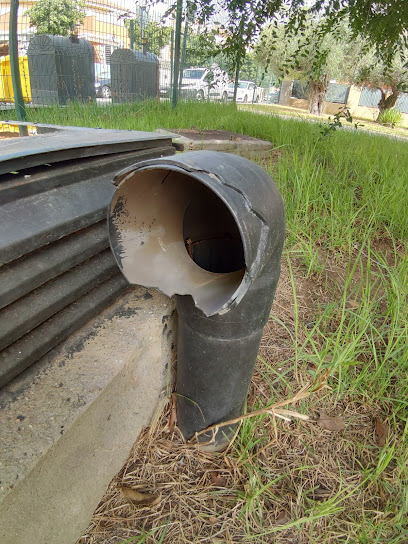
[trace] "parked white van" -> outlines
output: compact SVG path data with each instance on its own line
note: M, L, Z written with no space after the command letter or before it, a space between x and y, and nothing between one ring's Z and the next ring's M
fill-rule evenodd
M214 65L209 69L200 67L187 68L183 72L180 94L182 98L187 98L201 100L209 99L212 100L222 100L226 102L228 99L228 92L229 78L227 73L221 70L220 66Z

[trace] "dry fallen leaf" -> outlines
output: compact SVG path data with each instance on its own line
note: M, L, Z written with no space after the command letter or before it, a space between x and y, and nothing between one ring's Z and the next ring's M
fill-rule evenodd
M328 500L326 499L330 497L330 491L320 486L313 490L312 496L313 500L319 501L324 500Z
M389 429L387 424L382 422L381 421L377 416L375 419L375 425L376 441L377 445L381 447L385 446L389 432Z
M162 495L160 491L158 495L147 493L141 493L134 489L126 487L120 487L120 489L128 501L137 506L156 506L161 501Z
M290 440L290 442L291 448L296 449L300 447L302 445L297 437L295 437Z
M286 512L282 510L278 515L275 521L277 525L283 525L287 523L290 519Z
M211 471L211 473L210 473L212 481L216 486L223 487L225 486L226 482L225 478L217 473L216 471Z
M336 416L332 417L323 412L321 412L316 422L321 428L331 431L340 431L345 429L345 424L342 418Z

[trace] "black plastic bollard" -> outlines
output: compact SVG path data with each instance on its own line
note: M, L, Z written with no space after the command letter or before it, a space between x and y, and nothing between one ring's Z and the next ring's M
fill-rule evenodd
M276 185L262 168L247 159L231 154L208 151L182 153L174 157L149 160L135 165L119 173L115 179L117 186L109 212L109 231L112 250L120 268L130 283L156 287L168 296L177 295L178 327L177 356L177 424L186 439L210 425L238 417L242 412L255 364L263 329L268 319L280 272L280 262L284 239L285 217L283 202ZM207 449L218 450L225 448L232 430L223 427L214 438L210 433L199 436L201 443L211 442Z

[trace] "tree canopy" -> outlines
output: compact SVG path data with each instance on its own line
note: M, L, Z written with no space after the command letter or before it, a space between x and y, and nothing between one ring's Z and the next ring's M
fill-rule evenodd
M185 66L189 67L200 66L208 61L208 59L213 58L219 54L219 51L216 44L214 34L207 31L202 32L200 31L189 30L187 36L186 49Z
M383 95L378 107L388 109L394 105L399 93L405 89L408 66L408 1L394 0L195 0L187 0L196 6L196 12L202 20L219 13L226 14L226 39L221 48L236 68L257 41L256 57L266 70L273 65L275 73L303 77L310 82L309 99L315 97L315 106L309 105L311 111L318 114L331 77L345 81L368 85L380 89ZM352 63L353 49L358 56ZM337 61L345 58L344 66ZM357 74L356 65L361 68Z
M386 64L376 58L375 50L370 50L349 60L349 64L351 68L348 75L348 80L357 85L380 90L381 96L378 106L380 113L385 110L393 108L396 104L399 96L402 92L408 92L408 67L404 65L403 56L397 53L394 56L391 62Z
M171 37L171 28L167 26L163 26L152 20L147 22L144 28L144 36L143 36L147 43L148 50L158 56L162 48L170 43ZM140 49L142 46L142 34L140 22L134 19L134 45L136 49ZM125 24L129 27L129 19Z
M408 44L408 2L399 0L314 0L309 10L311 14L317 16L323 11L327 21L322 27L322 31L330 32L342 21L347 20L352 32L352 38L360 37L365 40L368 46L375 48L377 57L385 63L390 65L396 53L404 54Z
M38 34L45 34L67 36L72 32L76 24L83 22L85 15L85 4L82 0L75 2L71 0L39 0L32 7L24 13L30 17L30 26L35 26Z
M203 20L220 11L227 14L228 37L225 44L225 51L231 55L244 55L246 46L254 42L261 32L266 23L285 23L285 32L289 35L296 35L303 32L310 19L315 20L315 39L322 40L326 35L335 33L346 20L349 25L353 38L362 37L369 47L374 47L378 58L386 64L391 64L397 52L403 55L408 45L408 2L399 0L199 0L195 2L189 1L197 6L197 13Z
M408 69L404 66L403 55L396 51L390 63L377 59L377 49L360 37L352 39L353 31L345 21L338 27L337 32L320 37L316 35L316 24L312 18L303 24L303 32L296 35L286 33L284 24L268 25L263 31L255 47L255 57L262 66L268 66L281 78L285 76L297 80L303 80L309 87L309 112L320 114L330 79L381 90L381 99L378 105L380 112L395 105L400 93L408 90Z
M321 115L323 103L329 86L330 79L337 79L342 80L347 79L347 58L349 47L350 29L344 24L337 36L327 35L321 40L316 37L316 24L311 18L304 26L303 32L297 35L286 36L284 24L267 26L263 31L255 47L255 59L265 68L269 66L275 75L282 79L285 76L297 80L303 80L309 87L308 97L309 101L309 111L317 115Z

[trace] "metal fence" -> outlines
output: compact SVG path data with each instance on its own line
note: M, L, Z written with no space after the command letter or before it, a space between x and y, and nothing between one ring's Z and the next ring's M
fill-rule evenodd
M408 113L408 93L402 93L398 98L396 104L396 108L403 113Z
M347 104L350 87L349 85L334 83L329 83L328 89L326 93L325 100L330 103Z
M154 4L145 0L88 0L63 4L48 0L23 0L18 7L17 30L18 65L24 102L32 106L63 105L71 101L110 103L120 103L149 98L171 99L176 85L179 99L205 100L233 100L235 73L230 61L216 49L223 40L225 29L218 21L203 27L192 12L186 12L186 3L178 3L183 8L180 27L176 33L176 1L166 0ZM12 81L13 63L10 55L12 44L9 39L10 11L15 0L2 0L0 11L0 104L13 106L14 96ZM270 78L265 78L262 70L249 60L245 60L241 67L237 101L258 102L268 95ZM175 82L175 70L178 63L179 75ZM180 44L177 50L177 32L180 37ZM60 13L64 4L66 12Z
M330 82L327 91L325 95L325 101L332 103L345 104L347 103L350 87L349 85ZM292 98L302 99L307 100L309 95L309 86L308 82L303 81L299 80L294 80L292 88L291 97Z
M95 102L102 105L130 102L150 98L175 101L175 91L179 100L218 100L227 102L233 100L236 72L230 60L219 51L227 32L221 20L203 26L198 20L195 13L187 10L185 0L164 0L157 2L149 0L88 0L59 2L55 0L21 0L17 16L16 48L10 40L10 13L17 0L2 0L0 7L0 109L14 108L13 70L18 72L21 80L22 97L16 97L30 107L57 105L62 107L69 102ZM241 63L236 101L276 103L279 99L279 89L273 76L269 75L249 57ZM347 103L349 85L330 84L325 101L343 104ZM376 107L378 103L376 93L364 88L359 104ZM309 90L300 82L294 81L291 97L307 99ZM403 112L408 112L408 95L401 95L396 106ZM181 10L181 23L177 25L177 4ZM13 49L18 56L15 63L9 56ZM180 76L175 80L176 71Z
M381 91L378 89L363 88L361 92L358 106L370 107L377 108L379 102L381 98Z
M376 109L381 98L381 92L379 89L363 88L360 97L359 102L359 106L371 107ZM408 113L408 93L401 93L398 98L395 107L397 109L402 113Z

